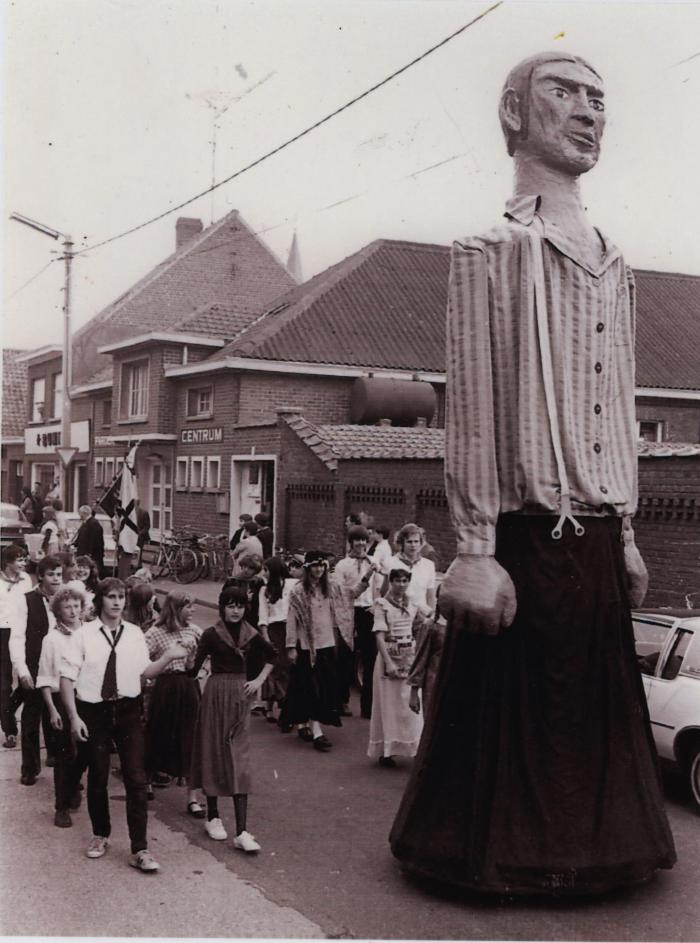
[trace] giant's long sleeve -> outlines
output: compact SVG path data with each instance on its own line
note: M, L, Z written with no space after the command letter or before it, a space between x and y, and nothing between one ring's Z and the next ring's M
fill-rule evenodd
M454 243L452 252L447 321L446 454L445 459L446 491L452 519L456 532L458 553L493 555L495 551L495 528L500 506L500 495L496 458L487 259L484 250L476 246Z

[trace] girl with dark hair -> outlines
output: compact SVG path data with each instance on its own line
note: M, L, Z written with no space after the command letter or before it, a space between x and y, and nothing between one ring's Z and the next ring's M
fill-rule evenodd
M265 564L267 582L259 591L259 608L258 628L263 637L272 645L275 651L274 669L263 687L262 696L267 706L266 718L270 723L280 722L274 713L275 704L281 712L287 690L289 675L289 665L286 649L286 623L289 606L289 596L297 581L290 578L288 568L280 557L270 557ZM279 727L287 733L291 728L288 723Z
M236 835L233 841L234 847L245 852L258 852L261 846L247 830L247 801L250 788L250 700L257 696L272 669L273 653L271 646L244 618L248 596L241 586L234 585L223 589L219 597L220 620L201 634L190 676L195 678L206 658L210 656L211 674L203 691L194 734L194 743L189 783L191 788L200 788L205 792L207 807L206 832L214 840L226 840L227 834L219 814L218 796L233 796L236 824Z
M174 659L156 679L150 696L145 735L145 766L150 782L158 783L169 778L182 779L188 777L192 754L194 728L200 700L200 692L197 680L188 674L188 669L192 666L197 645L202 633L200 628L191 622L194 609L193 596L183 591L173 591L167 595L157 622L146 632L145 637L152 660L156 660L176 642L189 652L187 658ZM195 789L189 788L187 800L187 813L193 817L202 819L205 814ZM146 584L140 584L132 589L132 594L153 589Z
M389 589L385 596L375 601L373 630L377 640L378 656L375 663L373 677L373 696L368 749L368 757L377 758L381 766L395 767L395 755L412 757L416 754L423 726L423 717L412 709L409 702L411 689L406 681L415 655L414 625L417 615L417 606L409 599L408 592L411 576L403 567L391 568L389 575Z
M78 568L78 572L77 576L84 584L86 591L94 595L99 581L99 575L96 563L89 555L81 555L76 558L76 564Z
M308 551L305 556L303 579L291 591L287 625L286 643L289 662L293 667L283 716L286 723L299 725L299 736L305 740L312 740L314 748L322 752L330 751L332 744L323 733L321 725L341 726L341 712L342 708L337 649L339 635L352 649L353 621L352 603L346 600L339 585L329 579L326 554L321 551Z

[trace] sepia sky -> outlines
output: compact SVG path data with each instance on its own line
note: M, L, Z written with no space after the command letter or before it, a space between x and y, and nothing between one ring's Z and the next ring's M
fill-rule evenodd
M7 0L3 5L4 162L3 345L26 348L62 341L62 263L55 262L23 288L57 254L57 243L6 218L14 210L72 235L78 251L138 225L206 189L212 181L212 122L217 118L216 179L222 179L322 118L415 58L491 5L459 0L171 0ZM697 181L700 145L700 2L530 2L511 0L397 78L280 153L177 213L75 259L73 290L74 327L80 326L173 251L176 216L200 216L206 225L234 208L283 260L297 231L304 279L381 237L443 243L496 223L511 189L511 169L497 120L497 102L503 80L511 65L536 51L559 48L586 56L605 78L608 120L600 163L581 183L592 221L620 245L632 266L700 274L700 185Z

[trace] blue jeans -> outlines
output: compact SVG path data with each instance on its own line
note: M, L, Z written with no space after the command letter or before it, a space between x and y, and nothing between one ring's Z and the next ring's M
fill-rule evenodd
M147 782L144 767L144 734L140 698L120 698L116 700L92 703L76 700L78 713L87 726L89 737L87 745L88 763L88 810L94 834L103 837L109 837L111 830L108 791L111 745L115 744L119 755L126 794L126 814L132 853L147 849Z

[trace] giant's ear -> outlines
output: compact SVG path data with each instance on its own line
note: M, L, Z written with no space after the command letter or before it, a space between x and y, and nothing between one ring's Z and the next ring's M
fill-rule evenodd
M510 87L504 90L501 100L500 110L502 123L507 127L510 132L517 134L522 130L522 120L519 96L514 88Z

